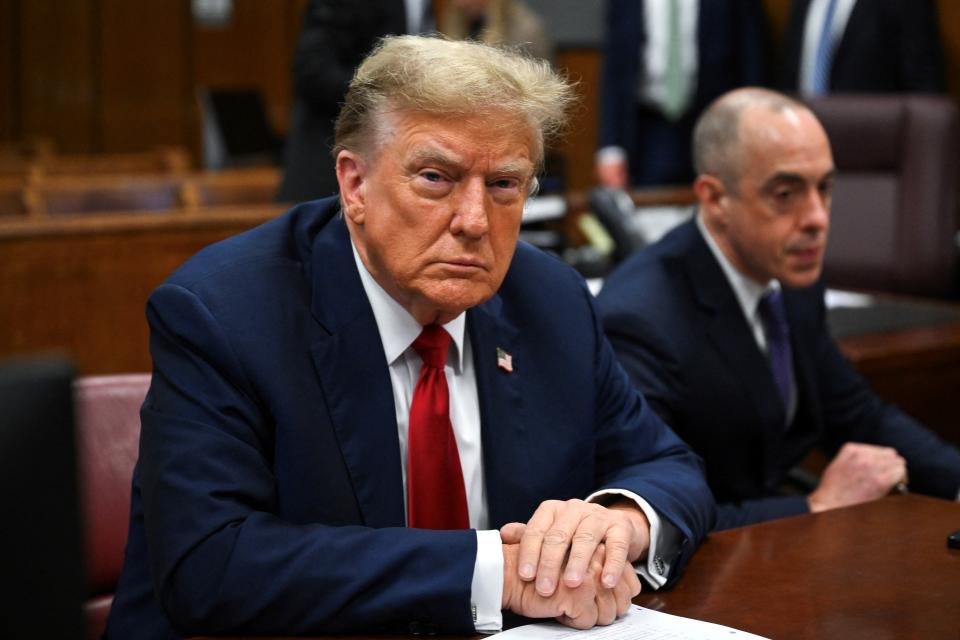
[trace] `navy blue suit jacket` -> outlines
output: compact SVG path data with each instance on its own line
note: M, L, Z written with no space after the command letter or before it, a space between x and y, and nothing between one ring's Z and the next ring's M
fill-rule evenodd
M659 114L638 108L637 92L641 73L641 51L646 41L643 2L639 0L608 0L601 85L599 146L620 146L627 151L632 181L637 184L687 183L693 176L690 142L694 122L707 104L726 91L740 86L764 84L765 78L766 43L762 8L757 0L701 0L697 23L698 45L698 66L696 90L687 113L676 122L671 122Z
M869 0L856 2L833 56L829 84L831 92L918 92L941 93L946 91L944 56L938 24L936 3L932 0ZM797 91L799 87L799 71L810 0L794 0L791 5L787 26L784 35L778 85L785 91Z
M110 638L174 638L181 634L305 634L402 628L414 622L445 632L474 632L469 599L476 551L476 535L470 531L427 531L406 528L394 402L386 361L373 313L364 294L336 198L300 205L278 219L206 249L190 260L153 293L148 304L154 374L142 412L141 452L134 479L130 535L123 574L109 621ZM542 500L580 498L601 487L623 487L643 496L681 535L671 574L672 580L714 522L714 506L697 457L653 413L616 361L582 280L568 266L521 243L498 295L467 312L467 327L475 357L490 525L527 520ZM513 355L513 373L497 367L497 347Z
M774 385L767 360L758 347L730 285L693 220L670 232L660 241L635 255L612 274L597 299L605 330L622 364L655 410L705 461L708 480L718 504L718 528L728 528L808 511L804 497L779 494L787 472L816 446L831 457L847 440L893 446L907 460L911 489L953 500L960 486L960 453L899 410L882 402L841 354L826 325L823 287L784 290L800 397L798 410L790 429L785 429L785 412Z

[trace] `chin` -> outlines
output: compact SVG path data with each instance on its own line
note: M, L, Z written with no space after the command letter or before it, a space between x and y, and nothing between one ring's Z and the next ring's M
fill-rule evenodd
M783 277L779 278L781 284L790 288L806 288L814 285L820 277L822 271L819 269L799 272L794 272L787 274Z

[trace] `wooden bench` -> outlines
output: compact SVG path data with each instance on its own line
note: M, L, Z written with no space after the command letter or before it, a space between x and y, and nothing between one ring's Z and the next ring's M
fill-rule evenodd
M255 206L204 207L188 212L181 210L150 213L94 214L82 216L56 216L0 221L0 357L52 350L63 351L72 359L80 375L149 371L148 334L144 311L147 297L171 272L202 247L272 219L287 208L280 203Z

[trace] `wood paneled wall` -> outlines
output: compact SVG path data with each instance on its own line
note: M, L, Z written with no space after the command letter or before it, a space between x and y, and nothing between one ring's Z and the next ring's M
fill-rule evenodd
M59 151L84 153L141 150L164 144L187 146L199 159L201 130L196 94L200 87L259 87L267 101L268 113L279 132L285 129L290 100L290 63L306 0L234 0L232 20L221 29L194 24L190 0L0 0L0 140L27 139L40 135L51 138Z
M291 60L306 0L233 0L233 20L221 29L193 24L190 0L0 0L0 141L48 135L63 152L125 151L147 149L163 144L183 145L200 158L200 123L195 91L202 86L259 88L264 95L269 116L278 132L285 132L291 92ZM571 188L583 188L593 183L592 156L595 146L600 53L594 48L561 49L557 63L581 83L582 104L570 137L562 148L569 169L568 183ZM947 60L950 93L960 102L960 1L937 0ZM762 0L768 15L772 42L778 43L786 22L790 0Z

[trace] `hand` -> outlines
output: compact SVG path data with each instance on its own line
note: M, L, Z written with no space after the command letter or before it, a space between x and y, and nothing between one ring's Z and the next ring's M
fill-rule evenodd
M815 513L829 509L853 505L881 498L887 494L898 483L907 481L906 461L892 448L860 443L846 443L825 470L818 487L808 498L809 509Z
M589 563L585 580L580 586L573 588L561 585L551 597L545 597L537 593L533 583L518 579L517 564L520 549L518 544L504 544L504 587L502 599L502 607L524 616L534 618L555 618L558 622L577 629L587 629L597 625L608 625L628 611L632 600L641 590L639 579L629 565L625 566L622 575L613 589L604 587L600 582L605 550L604 545L599 545Z
M616 160L609 159L596 162L595 171L597 180L600 185L605 187L617 189L626 189L628 186L628 173L626 161L621 159Z
M501 528L501 539L506 544L520 543L518 575L525 582L535 581L537 593L546 598L556 591L562 569L565 587L576 588L583 583L591 560L601 542L605 548L601 582L607 588L615 588L626 567L633 573L630 563L641 557L649 547L649 524L645 515L632 501L626 500L607 507L578 500L568 501L547 501L541 504L527 523L510 523Z

